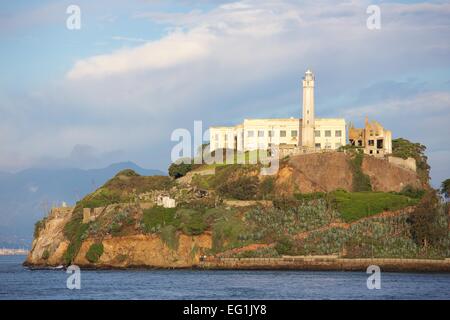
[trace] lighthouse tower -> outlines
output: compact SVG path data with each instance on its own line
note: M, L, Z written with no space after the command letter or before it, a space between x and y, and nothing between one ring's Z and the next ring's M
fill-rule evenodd
M303 82L303 116L302 125L301 146L312 149L315 148L314 131L315 126L314 103L314 82L315 78L313 73L309 68L304 75Z

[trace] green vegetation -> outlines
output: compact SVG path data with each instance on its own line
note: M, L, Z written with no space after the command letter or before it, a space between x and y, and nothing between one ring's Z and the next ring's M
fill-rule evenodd
M145 232L154 233L159 232L166 226L173 226L176 230L180 230L187 235L195 235L203 233L208 226L207 222L205 220L206 216L203 211L200 211L192 209L183 209L156 207L144 210L143 221L143 227Z
M237 216L230 212L213 224L213 232L212 247L212 251L216 253L224 250L242 246L248 243L242 236L246 231L246 226L240 217Z
M34 226L34 234L33 232L34 238L40 237L39 236L39 234L42 228L45 226L46 218L44 218L42 219L37 221Z
M163 227L167 225L171 225L177 228L179 227L180 221L179 217L176 214L176 208L165 208L157 206L152 208L144 210L143 217L143 223L144 231L148 233L154 233L158 232Z
M441 194L443 194L446 199L450 198L450 179L446 179L441 183L441 187L440 190Z
M192 170L197 166L192 163L192 160L187 160L191 163L185 163L181 161L173 163L169 166L168 172L170 177L172 177L176 179L184 176L190 171Z
M74 210L73 215L71 219L64 227L64 234L66 238L70 241L69 245L64 255L64 260L66 264L70 264L75 257L81 246L82 241L87 237L89 229L89 224L82 224L82 209L78 204Z
M87 252L85 257L89 262L94 263L98 262L99 259L103 253L104 249L103 245L100 241L99 243L93 243L89 248Z
M251 250L243 251L238 253L233 257L240 258L272 258L279 257L280 255L278 251L273 247L265 247L263 248L259 248L255 250Z
M362 162L364 158L364 154L361 152L355 152L351 161L351 167L353 174L353 191L357 192L366 191L371 191L372 189L371 183L370 181L370 177L363 173L361 166L362 166Z
M447 235L448 231L446 212L444 212L443 207L439 202L437 195L430 190L423 198L411 215L409 221L411 227L412 235L418 246L426 248L430 245L438 245L441 239Z
M117 213L116 213L113 218L109 225L109 229L108 232L112 234L110 235L117 236L122 235L122 234L124 227L132 225L135 221L128 211L121 211Z
M177 215L179 216L181 221L180 226L183 232L188 235L197 235L201 234L205 231L208 226L204 219L204 215L203 212L191 209L181 209L177 211Z
M108 205L122 202L123 200L119 192L105 187L103 187L96 190L95 192L81 200L81 205L85 208L93 208L104 207ZM125 200L128 201L128 199Z
M234 180L228 180L218 186L217 191L221 196L225 198L229 198L241 200L248 200L255 199L258 192L259 181L257 176L241 176Z
M425 192L425 190L415 188L409 185L403 188L401 192L397 193L411 198L420 199L424 196Z
M48 260L49 256L50 258L50 254L48 250L49 249L45 249L42 255L42 259L44 260Z
M263 178L259 185L258 196L260 198L264 200L273 198L273 195L275 187L275 177L268 176L268 177Z
M294 241L289 237L284 237L280 238L276 243L275 248L276 252L280 255L294 255L296 254Z
M286 236L293 236L299 233L319 228L325 226L339 218L338 212L328 206L325 200L320 199L305 203L298 201L289 208L279 208L275 207L271 208L257 207L249 211L245 215L245 221L250 225L254 225L252 229L257 231L253 237L262 239L268 242L279 240Z
M392 193L374 192L354 192L337 191L333 192L336 202L337 208L345 222L350 222L355 221L364 217L390 210L397 210L409 206L414 205L418 203L418 199L413 199L406 196Z
M423 183L428 183L429 179L429 173L430 167L427 162L427 156L425 156L426 147L419 143L414 143L402 138L392 139L392 152L393 156L399 157L405 159L411 157L415 159L417 167L417 172Z
M312 200L322 199L326 198L327 194L328 193L322 192L315 192L313 193L298 193L294 194L294 197L298 200L304 202L308 202Z
M177 228L171 225L167 225L167 226L162 227L160 233L162 241L170 248L173 250L177 250L179 243L179 238L177 232Z
M168 190L175 185L173 179L167 176L141 176L133 171L128 169L120 172L114 177L105 183L104 188L106 188L113 192L119 192L121 196L121 201L124 202L129 201L130 195L148 192L154 190Z

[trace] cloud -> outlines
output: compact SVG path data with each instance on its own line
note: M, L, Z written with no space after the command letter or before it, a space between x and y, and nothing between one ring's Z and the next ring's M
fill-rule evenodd
M128 49L123 49L113 54L96 56L76 62L75 66L68 74L68 79L74 80L86 77L104 77L116 74L139 71L140 70L150 70L174 67L182 63L186 63L198 60L205 56L208 51L206 43L212 40L210 36L197 32L186 35L182 33L175 32L161 40L148 43L139 47Z
M430 152L442 148L440 136L448 132L441 128L435 133L433 121L441 126L449 118L445 112L446 92L438 90L421 75L450 70L450 48L446 39L450 37L450 3L381 3L382 17L382 30L371 31L366 28L366 8L372 1L302 1L247 0L224 4L209 2L213 9L169 10L158 12L154 10L135 10L130 18L163 25L167 31L160 39L144 42L145 31L132 38L132 31L125 30L128 37L115 36L128 45L121 49L86 57L79 57L67 72L65 78L45 85L19 97L0 94L0 150L0 168L30 165L41 161L44 154L56 154L58 158L65 158L75 145L90 145L102 153L120 149L133 160L145 161L145 167L165 168L169 159L171 145L170 132L179 127L191 128L194 120L204 120L204 126L236 123L244 118L270 116L277 117L298 116L300 112L300 80L304 71L309 67L315 71L317 82L316 92L317 112L321 117L345 115L351 121L369 112L397 134L430 144Z

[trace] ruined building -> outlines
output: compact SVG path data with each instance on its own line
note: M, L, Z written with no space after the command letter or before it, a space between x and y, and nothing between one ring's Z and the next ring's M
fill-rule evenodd
M364 148L364 153L378 157L384 157L384 156L392 153L392 134L390 130L386 130L381 124L376 121L369 121L366 116L365 124L365 128L354 128L353 125L350 125L348 134L349 136L349 144L355 146Z

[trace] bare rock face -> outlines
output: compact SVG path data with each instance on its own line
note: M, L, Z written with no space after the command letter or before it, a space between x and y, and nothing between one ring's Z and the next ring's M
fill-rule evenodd
M277 192L281 195L296 192L304 193L321 192L329 192L338 189L342 189L348 191L352 191L353 183L353 174L350 155L339 152L332 152L328 153L320 153L300 155L294 156L289 159L286 165L280 168L276 178ZM418 188L424 188L424 186L415 172L395 165L390 163L384 159L365 156L361 168L364 174L367 174L370 178L373 190L386 192L393 191L398 192L408 185Z
M409 185L415 188L423 188L425 187L420 180L416 172L395 165L383 159L378 159L373 157L365 156L362 165L363 172L369 176L371 181L372 187L374 191L381 191L386 192L393 191L398 192L402 190L405 186Z
M334 153L323 153L299 155L291 157L286 166L279 171L277 179L277 185L287 194L291 194L294 192L308 193L315 192L326 192L338 189L342 189L350 191L352 188L352 173L349 162L348 156L343 153Z
M85 266L106 267L141 267L180 268L191 267L197 264L205 249L210 249L212 245L212 237L208 231L203 234L196 236L190 236L179 234L178 248L170 248L157 234L137 234L119 237L108 236L102 239L89 238L84 241L74 260L75 264L81 267ZM56 266L64 264L63 256L70 242L64 237L64 227L72 215L72 211L64 210L62 215L59 208L53 210L46 219L37 236L33 241L32 248L26 260L25 265L41 267L46 266ZM86 255L91 245L96 242L102 242L104 250L98 262L93 265L86 259Z
M26 264L39 265L58 265L62 263L64 254L67 248L69 243L64 235L64 227L70 219L72 215L73 208L54 208L44 222L42 227L40 228L38 237L35 238L32 243L32 248L26 260Z
M158 235L136 235L120 237L112 237L103 239L102 243L104 248L104 252L95 266L106 267L139 267L143 266L147 267L172 268L187 268L198 264L202 250L211 248L212 242L210 233L206 233L198 236L189 236L182 234L179 237L179 243L176 250L169 248L161 239ZM95 242L94 238L84 241L75 259L74 263L80 266L91 265L85 256L90 247Z

